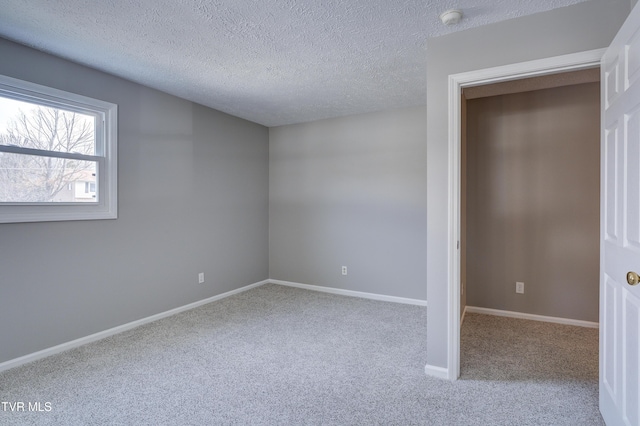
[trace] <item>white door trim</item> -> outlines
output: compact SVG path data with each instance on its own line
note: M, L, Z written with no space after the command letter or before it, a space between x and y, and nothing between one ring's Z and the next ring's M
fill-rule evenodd
M448 144L449 164L448 213L448 322L448 378L455 381L460 375L460 260L458 245L460 234L460 184L461 108L461 92L464 87L468 87L557 73L599 67L605 48L589 51L491 68L449 75L449 137Z

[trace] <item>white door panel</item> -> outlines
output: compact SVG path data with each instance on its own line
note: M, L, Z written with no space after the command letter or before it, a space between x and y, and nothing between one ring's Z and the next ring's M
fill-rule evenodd
M602 321L601 328L607 328L604 331L604 342L602 342L605 350L601 351L602 363L601 373L602 380L601 387L603 386L612 399L617 399L618 391L617 379L619 366L618 353L616 353L616 347L612 343L617 334L616 321L616 316L617 286L606 273L604 279L605 279L603 292L604 306L604 310L601 314L604 321Z
M626 281L627 271L640 272L640 8L635 7L604 56L602 62L602 168L601 229L600 358L600 409L607 425L640 426L640 340L638 336L640 328L640 286L629 286Z
M610 184L610 187L604 187L603 199L605 203L604 216L604 235L605 241L617 244L621 234L622 210L618 208L618 201L622 196L622 186L619 181L618 170L622 168L622 139L620 136L620 127L618 122L615 122L612 127L605 129L604 141L604 145L603 173Z
M623 344L623 365L622 369L626 372L623 376L623 405L622 409L623 417L629 425L640 425L640 396L639 389L640 377L639 358L640 346L637 334L639 329L640 307L639 299L635 297L629 292L625 291L623 294L623 312L624 318L623 325L626 329L622 334L628 336L635 333L636 339L627 339Z

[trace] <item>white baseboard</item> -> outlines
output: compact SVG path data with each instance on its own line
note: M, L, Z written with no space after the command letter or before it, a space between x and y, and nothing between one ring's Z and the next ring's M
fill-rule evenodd
M464 309L466 313L475 313L507 317L554 323L591 328L599 328L599 323L565 318L545 316L532 314L509 311L478 307L468 306Z
M462 313L462 315L460 321L460 327L462 327L465 317L465 316L467 312L467 307L465 304L465 307Z
M425 374L428 376L434 377L442 379L449 380L449 371L447 368L439 367L428 364L426 365L425 366Z
M370 299L423 306L428 305L425 300L389 296L370 293L338 289L269 279L242 287L237 289L179 307L125 324L64 343L13 359L0 363L0 372L4 371L53 355L96 341L100 340L149 323L231 296L269 283L329 293Z
M383 295L371 293L340 289L329 287L305 284L279 280L269 279L268 282L274 284L305 289L315 291L354 297L383 301L407 304L422 306L427 306L427 300L406 298L393 296Z
M160 313L96 333L29 354L0 363L0 372L65 351L124 332L131 329L195 308L266 284L270 281L268 279L263 281L252 284L227 292Z

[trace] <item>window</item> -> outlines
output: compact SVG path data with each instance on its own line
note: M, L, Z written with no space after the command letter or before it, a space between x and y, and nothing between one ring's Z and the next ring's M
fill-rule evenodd
M117 105L0 75L0 223L46 221L104 219L117 218Z

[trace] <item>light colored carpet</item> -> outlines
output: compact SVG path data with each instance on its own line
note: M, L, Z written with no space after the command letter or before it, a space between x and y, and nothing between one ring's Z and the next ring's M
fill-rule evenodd
M426 308L360 299L273 285L266 285L214 303L0 374L0 401L51 402L51 412L0 412L0 425L249 425L603 425L597 409L597 330L469 314L462 329L462 378L454 383L425 376L426 328Z

